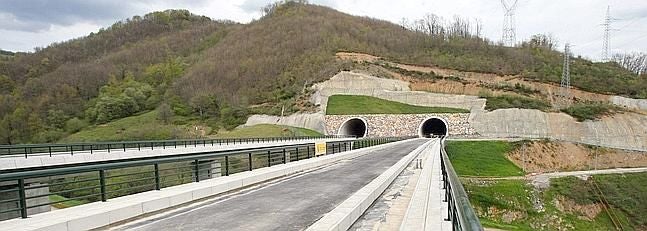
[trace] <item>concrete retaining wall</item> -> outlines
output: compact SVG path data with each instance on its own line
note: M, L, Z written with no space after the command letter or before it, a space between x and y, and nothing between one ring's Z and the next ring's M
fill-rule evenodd
M368 124L368 137L393 136L414 136L418 135L418 130L421 123L428 118L433 117L437 117L445 119L448 123L448 129L449 135L458 136L472 136L476 135L475 130L468 123L469 113L454 113L452 114L395 114L373 115L326 115L325 118L326 129L329 134L336 134L342 123L351 118L362 118L366 120Z
M562 113L547 113L536 110L522 109L503 109L490 112L479 110L473 111L469 119L469 123L482 138L508 138L512 137L533 138L549 138L614 148L643 151L647 151L647 116L634 113L619 114L596 121L577 122L574 118Z
M245 125L246 126L251 126L261 124L269 124L284 125L289 126L306 128L314 130L323 133L325 133L324 113L298 113L283 117L278 116L264 115L253 115L249 117Z
M313 87L316 91L311 100L316 105L320 105L323 112L327 104L328 97L332 95L360 95L371 96L383 99L421 106L430 106L460 108L465 109L483 109L485 104L485 99L481 99L476 96L458 95L443 94L415 91L411 91L408 82L397 80L379 78L359 73L347 72L340 72L329 80L322 83L317 84Z
M632 109L647 111L647 99L634 99L618 96L614 96L610 97L610 100L613 104L627 108Z

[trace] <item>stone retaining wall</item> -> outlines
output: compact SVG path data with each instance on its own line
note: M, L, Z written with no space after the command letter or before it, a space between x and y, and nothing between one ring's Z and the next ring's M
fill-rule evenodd
M414 136L418 135L419 126L427 119L431 117L438 117L444 119L448 124L448 129L449 135L456 136L471 136L476 135L475 131L470 125L468 121L469 113L454 113L450 114L394 114L372 115L325 115L325 121L327 134L337 134L339 128L344 122L352 118L362 118L366 120L368 124L368 137L395 136Z

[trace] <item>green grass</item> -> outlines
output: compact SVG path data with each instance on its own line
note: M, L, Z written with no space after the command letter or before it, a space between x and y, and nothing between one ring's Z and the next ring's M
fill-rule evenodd
M440 107L429 107L412 105L386 100L368 96L344 95L333 95L328 98L328 102L326 112L329 115L339 115L362 114L414 114L437 113L469 113L469 110L464 109Z
M55 195L50 195L49 198L50 202L58 202L60 203L58 203L52 204L52 206L58 209L59 209L67 208L87 203L79 200L73 200L65 201L69 199L60 195L54 194ZM63 201L63 202L59 202L60 201Z
M260 124L258 125L238 128L232 131L222 132L217 135L218 137L229 138L238 138L261 137L274 137L297 136L318 136L323 135L316 131L308 129L288 126L284 126L267 124Z
M188 133L191 129L183 125L165 124L161 121L157 119L157 112L156 110L117 120L104 124L91 126L62 139L58 142L84 142L107 141L147 140L177 139L184 138L199 138L193 137ZM177 119L183 119L178 117Z
M479 215L482 225L489 227L507 230L533 230L528 223L523 220L515 221L507 223L502 220L503 213L517 213L527 217L535 216L538 213L534 210L530 195L532 188L522 180L500 180L496 181L485 181L481 184L466 182L463 183L469 197L471 203ZM492 212L493 209L498 212Z
M610 211L617 216L624 230L647 230L647 224L647 197L647 184L647 173L633 173L629 174L596 175L586 181L573 177L568 177L552 179L550 187L542 191L535 191L529 184L522 180L502 180L492 181L462 180L472 204L478 214L482 224L487 227L510 230L616 230L606 211L603 210L591 219L585 218L583 213L579 210L567 211L559 210L556 202L558 198L570 200L579 205L589 205L600 202L591 183L594 179L611 207ZM517 219L505 221L503 215L512 213L525 214ZM540 208L533 206L533 201L538 201L542 204Z
M560 110L563 112L570 115L575 118L580 122L588 120L596 120L604 116L612 115L618 112L622 111L622 108L609 104L605 103L586 102L584 103L580 103L572 105L570 107Z
M506 153L512 149L512 144L501 141L451 141L447 143L446 150L453 166L457 174L464 176L487 176L492 177L521 176L525 173L516 165L506 158Z
M508 95L503 95L499 96L495 96L491 97L487 96L485 97L487 100L485 110L492 110L510 108L535 109L543 111L548 111L551 107L550 103L546 101L527 97Z
M647 173L631 173L629 174L596 175L586 181L581 180L574 177L570 177L557 179L551 182L551 186L555 192L575 201L580 204L587 204L597 202L598 200L595 189L592 185L593 179L600 188L600 190L609 203L614 209L613 211L619 216L621 221L628 219L632 228L644 230L647 226L647 195Z

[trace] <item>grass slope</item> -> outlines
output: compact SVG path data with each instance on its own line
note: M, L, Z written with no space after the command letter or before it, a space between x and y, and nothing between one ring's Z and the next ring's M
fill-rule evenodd
M606 116L612 115L624 111L621 107L605 103L587 102L582 103L578 103L573 105L567 108L563 109L561 111L570 115L580 122L588 120L596 120Z
M165 124L161 121L157 119L157 111L153 110L142 114L128 117L104 124L91 126L67 137L59 142L83 142L106 141L146 140L159 140L168 139L191 138L196 138L191 136L188 132L189 129L183 125Z
M647 173L633 173L629 174L597 175L584 181L575 177L569 177L553 179L549 188L542 191L533 190L529 184L522 180L501 180L493 181L465 180L463 183L470 199L484 226L494 228L508 230L616 230L606 210L601 210L590 218L585 214L582 207L601 203L591 182L595 180L611 207L610 212L617 216L624 230L647 230L647 218L643 215L647 213L647 187L644 183L647 179ZM534 200L542 206L533 206ZM572 201L566 204L564 200Z
M263 137L274 137L297 136L318 136L323 135L316 131L308 129L288 126L284 126L267 124L260 124L258 125L238 128L234 130L226 132L222 132L217 135L218 137L229 138Z
M369 114L414 114L437 113L469 113L469 110L463 109L440 107L428 107L411 105L377 98L368 96L346 95L333 95L328 98L328 102L326 112L329 115Z
M492 177L521 176L525 173L516 165L506 158L506 153L512 149L511 143L499 141L452 141L447 143L446 150L453 166L457 173L462 176L485 176Z

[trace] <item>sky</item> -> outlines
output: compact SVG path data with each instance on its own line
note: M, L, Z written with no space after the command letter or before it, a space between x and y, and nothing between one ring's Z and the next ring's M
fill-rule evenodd
M169 9L187 9L195 14L204 15L214 19L225 19L246 23L261 17L260 8L275 0L0 0L0 49L15 51L32 51L36 47L45 47L54 42L59 42L87 35L120 20L154 11ZM561 47L567 42L573 45L572 50L574 54L596 60L601 59L604 27L600 25L605 17L607 6L611 6L612 25L613 29L610 44L612 53L637 52L647 52L647 0L519 0L515 13L517 41L527 40L533 34L551 34L556 37ZM492 0L309 0L310 3L328 6L337 10L354 15L372 17L399 23L406 19L410 21L421 18L426 14L431 13L450 19L456 15L474 20L478 19L482 22L484 29L483 35L493 41L501 41L504 10L500 1Z

